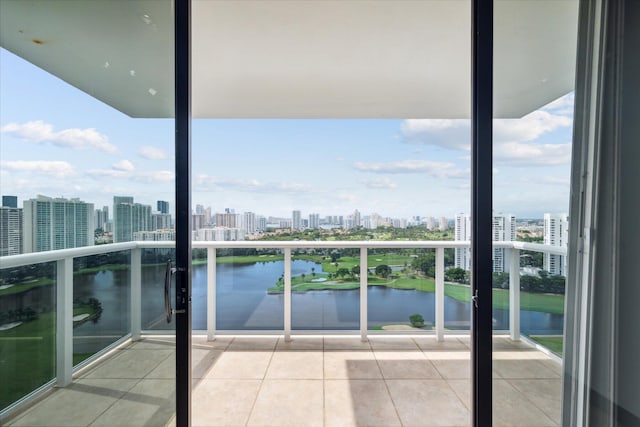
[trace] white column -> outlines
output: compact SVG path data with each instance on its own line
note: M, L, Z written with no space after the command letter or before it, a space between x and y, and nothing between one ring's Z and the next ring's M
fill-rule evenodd
M444 248L438 247L436 250L435 282L435 321L436 337L439 342L444 341Z
M69 385L72 381L73 355L73 257L61 259L57 261L57 273L56 290L57 296L56 303L56 382L57 386L62 387Z
M141 305L142 301L141 294L141 249L136 248L131 250L130 289L130 316L131 338L134 341L140 340L141 336Z
M216 277L217 271L216 252L216 248L212 247L208 247L207 250L207 341L215 341L216 325Z
M364 343L368 340L367 336L368 320L368 307L367 292L368 264L367 259L368 255L368 251L366 247L361 247L360 250L360 327L361 339Z
M291 248L285 248L284 251L284 329L285 341L287 342L291 341Z
M510 249L509 287L509 315L510 335L512 341L520 341L520 249Z

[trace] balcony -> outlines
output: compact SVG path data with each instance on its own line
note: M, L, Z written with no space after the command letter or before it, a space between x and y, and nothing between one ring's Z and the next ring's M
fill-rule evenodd
M449 312L451 295L465 287L444 281L445 249L469 247L466 242L306 242L193 242L194 252L203 249L202 260L194 262L194 280L206 284L204 292L194 292L193 381L193 425L373 425L421 425L426 418L440 425L468 425L470 396L468 316ZM2 414L9 425L164 425L172 419L174 393L174 343L170 324L164 319L163 284L156 279L163 276L166 259L172 257L172 242L132 242L1 258L2 278L21 267L37 265L40 277L26 280L34 290L21 303L35 305L36 294L50 310L39 310L37 319L1 332L4 359L12 364L10 385L2 393L13 393ZM509 274L509 290L494 290L494 303L509 305L496 309L494 349L494 422L498 425L560 425L561 359L532 339L547 343L521 326L521 300L530 297L520 290L520 274ZM376 299L394 297L390 294L376 295L380 287L364 274L358 276L359 286L338 295L331 303L315 297L315 305L304 301L306 293L297 290L302 251L349 250L363 272L393 251L433 251L436 260L431 306L425 306L423 327L410 326L404 312L384 327ZM235 323L242 326L231 328L223 306L249 297L225 286L221 251L245 248L276 251L282 269L280 289L252 304L248 314ZM508 250L510 272L519 272L520 250L565 255L561 248L517 242L497 242L494 247ZM104 285L107 278L116 284L100 295L101 309L91 304L87 287ZM119 264L101 264L104 255L116 256ZM23 329L30 323L41 325L37 333ZM89 283L81 278L87 273L100 280ZM263 295L275 284L267 279ZM28 353L41 355L36 361L24 355ZM4 285L5 298L11 288ZM27 370L27 362L38 366Z

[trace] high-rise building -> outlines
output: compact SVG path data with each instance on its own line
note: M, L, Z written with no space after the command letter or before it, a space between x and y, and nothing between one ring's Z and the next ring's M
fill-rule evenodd
M3 206L0 209L0 256L18 255L23 252L23 209L15 207Z
M167 230L172 228L171 219L171 214L167 213L156 213L151 215L151 230ZM138 239L133 239L136 240Z
M316 229L320 227L320 215L316 213L313 213L309 215L309 228L314 229Z
M7 195L3 195L2 198L2 206L5 207L14 208L18 208L17 201L17 196Z
M167 201L158 200L157 203L157 211L162 214L169 214L169 202Z
M252 212L245 212L243 216L243 228L246 234L252 234L256 233L257 229L256 218L256 214Z
M38 195L36 199L31 199L24 202L23 217L23 249L25 253L64 249L94 245L94 204L86 203L76 198L72 199L54 198Z
M361 215L357 208L355 210L353 216L353 225L354 227L358 227L362 225L361 222Z
M492 241L514 241L516 236L516 220L514 215L510 214L494 214L492 220ZM456 241L467 241L471 240L471 221L470 216L461 213L455 215L455 225L454 236ZM503 248L494 248L492 253L493 269L494 272L504 272L509 270L509 252ZM469 248L456 248L455 253L455 266L467 270L471 270L471 254Z
M301 211L297 210L293 210L292 215L292 225L291 229L298 230L302 229L301 216Z
M192 229L193 231L197 231L197 230L205 227L204 214L199 214L195 213L193 214L192 215Z
M439 230L442 231L446 231L448 228L448 221L446 217L440 217L439 224Z
M257 220L257 227L256 225L257 231L262 232L266 230L267 226L267 221L265 217L263 216L257 216L256 222Z
M134 197L124 196L114 196L113 214L114 234L113 239L114 243L132 241L134 233L138 231L151 231L151 206L132 202Z
M468 241L471 237L471 221L470 216L460 213L455 215L454 238L457 241ZM468 248L455 248L455 254L454 263L455 267L464 269L469 271L471 266L470 251Z
M136 241L175 241L175 229L158 229L160 230L148 231L138 231L133 233L133 239Z
M556 214L544 213L544 244L553 246L566 247L568 243L568 223L569 219L567 213ZM562 255L544 253L543 269L547 271L552 275L557 275L566 276L567 270L566 261L566 257Z
M101 209L97 209L95 210L95 214L94 225L96 229L101 229L106 232L105 228L106 222L107 224L109 220L108 213L108 206L103 206L103 208Z
M432 216L428 217L425 219L426 228L430 230L435 230L436 228L436 221L434 217Z
M240 228L240 215L234 213L227 209L225 213L215 213L215 223L216 227L236 228Z

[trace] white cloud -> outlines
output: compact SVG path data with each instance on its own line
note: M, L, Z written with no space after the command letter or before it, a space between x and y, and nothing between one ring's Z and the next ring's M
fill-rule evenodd
M268 192L295 193L307 193L312 191L311 187L304 184L287 182L271 183L266 183L253 179L243 179L221 178L199 173L194 180L194 191L218 191L222 190L233 191L256 192L264 193Z
M543 166L562 165L569 164L571 160L571 144L567 143L561 144L535 144L527 143L509 142L497 146L494 151L494 162L509 166Z
M412 143L432 145L454 150L470 150L470 124L469 120L438 119L408 119L403 122L401 126L401 133L404 141Z
M93 149L108 153L112 153L117 152L117 148L114 144L110 143L107 136L98 132L95 128L88 128L84 129L72 128L54 132L53 126L42 121L31 121L22 124L14 123L10 123L4 126L0 127L0 132L10 134L27 141L38 143L48 142L61 147L68 147L76 149Z
M125 159L122 160L112 165L112 169L120 171L133 171L135 168L133 164L129 161Z
M144 146L139 149L138 154L142 157L151 160L156 160L167 159L168 155L163 149L151 146Z
M520 119L497 119L493 121L494 140L496 144L507 142L521 142L532 141L547 133L554 131L560 128L572 126L573 120L569 117L553 114L547 111L538 110L531 113Z
M353 164L354 168L361 171L376 173L388 173L392 174L409 173L424 173L439 178L449 178L468 177L469 171L457 168L454 163L423 160L405 160L382 163L373 163L357 162Z
M0 165L5 171L22 172L33 174L41 174L58 178L65 178L76 174L72 166L68 162L62 161L0 161Z
M392 189L397 187L397 184L391 180L387 176L382 178L363 179L359 181L364 184L369 188L374 189Z

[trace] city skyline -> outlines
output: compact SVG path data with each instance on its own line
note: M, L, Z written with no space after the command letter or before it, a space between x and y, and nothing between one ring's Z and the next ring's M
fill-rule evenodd
M456 212L469 212L470 200L469 154L470 136L468 120L404 119L323 120L216 119L193 121L192 201L219 211L231 206L240 212L268 211L275 216L288 216L294 210L323 215L352 212L356 209L385 216L410 218L415 215L451 218ZM53 197L76 197L91 201L97 206L111 205L110 200L114 195L130 195L143 204L154 206L157 200L165 200L174 208L173 137L173 119L131 119L4 50L0 50L0 88L3 93L0 108L0 172L2 193L17 195L22 202L41 193ZM494 122L494 207L496 211L511 212L522 218L541 218L545 212L564 212L568 210L573 96L570 94L518 120L501 119Z

